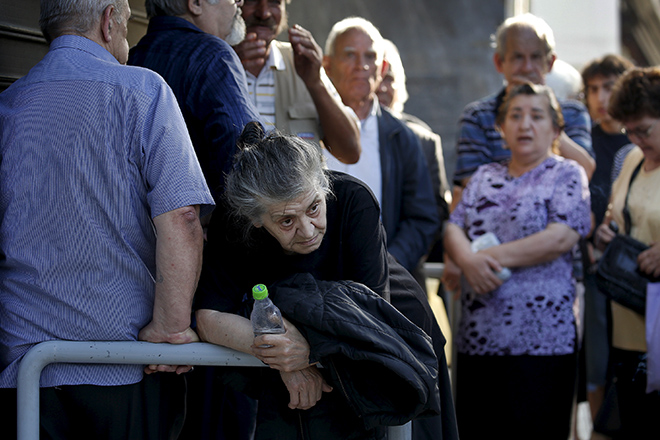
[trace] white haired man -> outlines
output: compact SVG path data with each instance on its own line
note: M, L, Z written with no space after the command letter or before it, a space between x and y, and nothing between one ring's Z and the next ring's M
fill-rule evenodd
M359 161L354 164L342 164L326 152L329 168L348 173L367 183L381 205L383 223L387 236L388 251L408 270L412 271L429 249L432 241L440 226L440 221L433 194L430 178L418 139L410 129L387 109L380 105L376 95L386 65L383 61L383 39L379 31L371 22L359 17L350 17L335 24L326 40L324 62L325 70L345 104L353 110L360 120L362 150Z

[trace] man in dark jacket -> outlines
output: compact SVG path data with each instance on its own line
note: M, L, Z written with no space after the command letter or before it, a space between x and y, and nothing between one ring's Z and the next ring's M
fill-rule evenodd
M350 165L340 163L330 155L326 155L329 168L348 173L362 180L369 186L381 205L383 224L386 230L388 251L408 270L412 271L427 252L440 226L440 221L426 164L418 138L407 126L379 104L376 93L384 69L382 36L372 23L364 19L354 17L340 21L334 25L326 41L324 67L344 103L354 110L361 122L361 140L362 152L358 163Z

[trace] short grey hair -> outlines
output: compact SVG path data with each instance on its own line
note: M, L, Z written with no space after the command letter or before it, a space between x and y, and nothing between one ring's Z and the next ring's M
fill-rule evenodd
M493 36L495 51L503 59L506 54L506 45L508 33L513 29L528 28L535 32L540 41L542 41L545 47L546 55L550 56L555 53L555 43L554 34L551 28L546 21L541 18L530 13L526 13L520 15L514 16L507 19L498 27L494 36Z
M145 8L149 19L156 16L182 16L188 12L187 1L185 0L145 0ZM211 4L217 4L219 0L204 0Z
M338 36L342 35L348 31L354 29L360 30L368 35L373 42L377 53L377 58L379 61L383 59L384 45L382 35L376 26L366 19L359 17L348 17L336 23L333 26L325 42L325 55L333 56L335 52L335 42Z
M66 32L83 35L89 32L98 21L107 7L111 5L115 7L114 19L117 24L121 24L123 20L124 10L128 4L128 0L41 0L40 5L40 18L39 23L43 34L47 41L50 42Z
M263 130L258 122L250 122L246 126L238 142L239 150L234 159L234 165L226 180L225 198L234 213L244 224L247 234L255 222L260 222L262 216L273 205L294 200L311 192L317 192L326 197L331 194L330 184L325 165L325 160L319 146L292 135L283 134L275 130L263 138Z

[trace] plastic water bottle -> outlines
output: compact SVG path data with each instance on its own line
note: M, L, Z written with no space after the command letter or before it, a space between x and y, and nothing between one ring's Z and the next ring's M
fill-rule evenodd
M501 244L499 240L495 234L491 232L487 232L473 241L471 244L471 250L476 253L480 250ZM511 275L511 271L507 268L503 268L501 271L496 273L496 274L500 280L505 281L509 279Z
M253 287L252 294L255 301L250 317L255 337L266 334L280 334L285 333L285 329L280 310L274 304L268 296L268 291L266 286L262 284L258 284ZM265 344L260 347L266 348L271 346Z

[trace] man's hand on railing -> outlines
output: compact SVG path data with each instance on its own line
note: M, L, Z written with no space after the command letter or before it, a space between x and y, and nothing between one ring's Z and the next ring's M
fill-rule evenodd
M200 341L198 335L189 327L180 332L172 333L168 333L158 328L153 321L140 331L138 338L141 341L160 343L183 344ZM154 364L145 366L144 371L147 375L156 372L172 372L178 374L186 373L194 368L190 365L163 365Z

